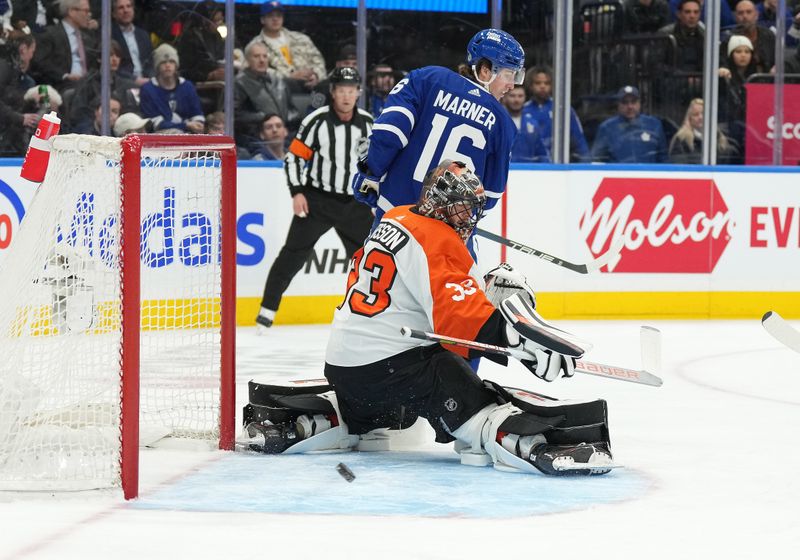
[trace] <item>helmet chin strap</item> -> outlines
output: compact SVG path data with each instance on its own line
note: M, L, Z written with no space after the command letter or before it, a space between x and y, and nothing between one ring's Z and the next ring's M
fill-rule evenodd
M474 64L471 68L476 81L485 89L489 92L489 87L497 77L497 73L492 71L492 78L487 82L482 81L478 76L477 68Z

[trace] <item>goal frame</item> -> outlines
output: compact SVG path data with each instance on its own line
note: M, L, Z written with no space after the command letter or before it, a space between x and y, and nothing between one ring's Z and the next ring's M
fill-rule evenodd
M120 420L121 431L120 470L123 493L126 500L137 498L139 488L140 352L141 298L140 276L141 178L142 150L183 151L189 150L218 152L220 161L221 190L220 223L221 274L220 328L221 354L219 449L232 450L234 445L235 415L236 215L236 147L232 138L225 136L203 135L143 135L133 134L125 137L121 142L122 152L120 178L122 185L120 280L122 288L121 307L122 353L120 360L122 376Z

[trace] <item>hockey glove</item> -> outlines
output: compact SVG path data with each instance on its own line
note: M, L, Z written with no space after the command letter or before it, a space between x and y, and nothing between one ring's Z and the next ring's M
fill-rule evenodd
M536 305L536 300L534 291L527 283L524 275L517 271L509 263L500 263L498 266L488 272L484 277L486 287L485 292L486 296L495 307L499 307L502 301L515 294L519 293L525 301L529 304L531 308L535 309Z
M370 143L370 139L368 137L359 139L357 147L357 164L358 172L353 176L352 187L354 198L359 202L376 209L378 199L380 178L374 176L369 169L367 163L367 159Z
M373 208L377 207L378 196L379 192L379 183L380 179L364 172L359 171L353 177L352 185L353 195L356 200ZM361 169L360 163L358 168Z

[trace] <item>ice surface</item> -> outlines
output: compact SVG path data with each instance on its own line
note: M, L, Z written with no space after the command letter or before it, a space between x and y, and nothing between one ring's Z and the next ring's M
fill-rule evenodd
M448 447L431 443L404 459L401 454L340 454L278 457L169 449L143 449L141 499L125 504L118 492L88 492L56 495L0 493L0 559L11 558L216 558L410 559L529 558L745 558L794 557L800 549L800 446L796 435L800 422L800 357L770 338L757 321L648 321L663 332L664 387L652 388L586 376L544 384L516 365L507 369L483 361L481 376L562 398L607 398L615 460L627 467L608 476L573 480L509 474L459 465ZM327 331L325 326L273 328L266 337L256 336L254 329L239 329L237 386L239 406L245 403L247 380L320 377ZM561 322L558 324L594 342L590 360L638 368L638 322ZM349 485L334 471L338 461L348 464L358 478Z

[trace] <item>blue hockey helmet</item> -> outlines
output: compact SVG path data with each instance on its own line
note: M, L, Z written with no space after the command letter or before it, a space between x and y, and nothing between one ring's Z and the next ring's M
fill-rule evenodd
M475 66L480 59L486 59L493 64L493 73L506 68L515 71L515 83L523 84L525 70L524 65L525 61L523 48L514 37L505 31L490 28L482 30L475 34L467 45L467 61L470 66Z

